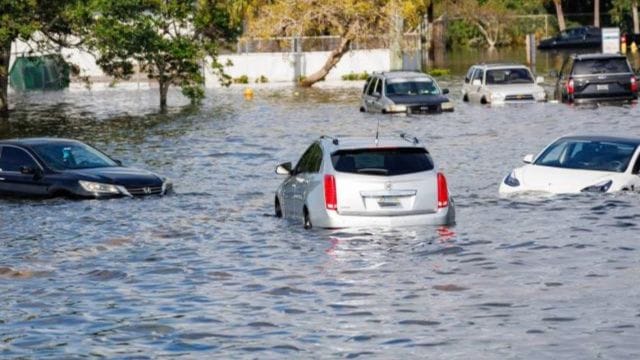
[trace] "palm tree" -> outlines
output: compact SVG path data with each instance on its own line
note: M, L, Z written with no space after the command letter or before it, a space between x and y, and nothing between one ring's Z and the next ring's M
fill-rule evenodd
M563 12L561 0L553 0L556 10L557 18L558 22L559 30L562 31L566 29L566 25Z
M594 26L596 27L600 27L600 1L598 0L594 0Z

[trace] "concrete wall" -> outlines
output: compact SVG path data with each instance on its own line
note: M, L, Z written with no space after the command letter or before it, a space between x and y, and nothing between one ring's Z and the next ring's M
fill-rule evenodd
M225 72L234 78L246 75L251 83L261 76L265 76L269 82L291 82L295 79L297 74L304 76L308 75L320 69L326 61L331 52L308 52L300 54L300 68L295 70L294 53L256 53L221 55L219 59L219 63L226 64L229 60L233 65L225 68ZM348 52L328 75L327 80L340 80L342 75L346 74L389 70L390 57L388 49L376 49L374 50L355 50ZM62 49L61 52L66 60L80 67L80 76L88 77L94 82L106 82L111 81L96 64L94 56L90 53L74 49ZM22 54L28 55L30 48L27 44L18 41L13 44L12 51L12 62ZM210 87L220 86L218 80L213 74L209 67L205 67L205 86Z

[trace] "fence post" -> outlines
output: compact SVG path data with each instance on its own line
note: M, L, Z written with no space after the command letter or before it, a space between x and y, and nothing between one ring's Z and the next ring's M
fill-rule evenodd
M536 64L536 47L535 34L527 34L526 37L526 42L527 62L529 66L535 74Z

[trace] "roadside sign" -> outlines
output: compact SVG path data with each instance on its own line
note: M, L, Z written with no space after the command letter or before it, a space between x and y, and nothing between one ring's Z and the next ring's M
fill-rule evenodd
M601 28L602 38L602 53L620 53L620 28Z

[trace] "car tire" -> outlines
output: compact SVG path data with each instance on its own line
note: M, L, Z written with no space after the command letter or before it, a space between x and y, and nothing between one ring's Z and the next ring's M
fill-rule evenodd
M485 97L482 97L481 101L479 102L484 105L488 104L488 103Z
M366 112L366 111L364 107L360 107L359 111L362 112Z
M304 229L310 229L312 228L312 224L309 215L309 213L306 207L304 207L303 210L303 225Z
M275 217L280 218L284 217L283 216L283 215L279 199L276 196L275 201Z
M462 100L464 101L462 102L469 102L469 99L467 94L465 93L463 96Z

